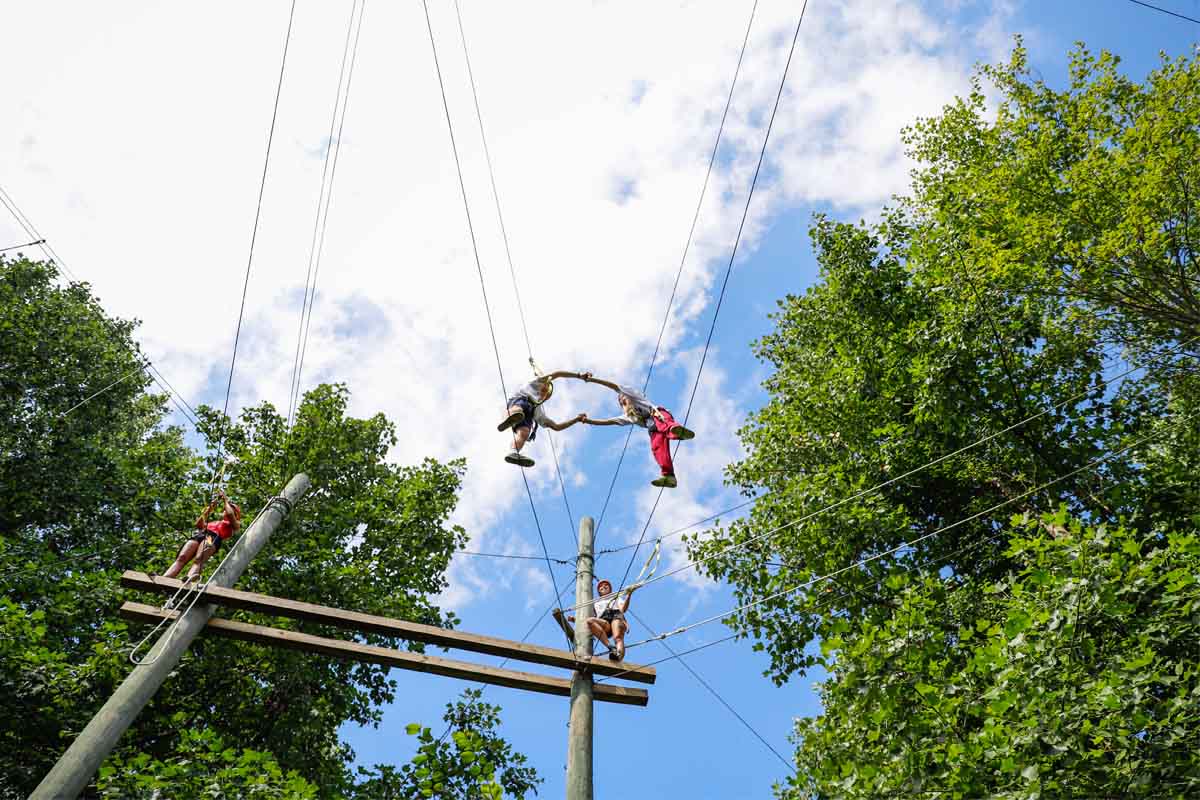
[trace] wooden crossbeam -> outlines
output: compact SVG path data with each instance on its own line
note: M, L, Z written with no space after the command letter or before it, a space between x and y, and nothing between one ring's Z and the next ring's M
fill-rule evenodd
M455 678L561 696L570 696L570 681L532 673L503 669L307 634L213 617L204 629L205 633L273 646ZM643 689L610 684L597 684L594 699L619 704L644 706L648 705L648 692ZM178 612L140 603L126 602L120 607L120 614L127 619L152 623L177 618Z
M297 619L368 633L373 633L441 646L575 670L583 667L598 675L617 676L627 680L651 684L657 679L654 667L612 661L605 657L594 657L586 661L579 660L572 653L553 648L464 632L249 592L209 585L201 600L228 607ZM128 570L122 574L121 582L123 586L173 595L181 585L179 580Z

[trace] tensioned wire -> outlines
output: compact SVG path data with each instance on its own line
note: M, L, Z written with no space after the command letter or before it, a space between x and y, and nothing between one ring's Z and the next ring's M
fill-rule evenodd
M254 253L261 216L262 203L264 195L283 82L295 15L296 0L292 0L290 8L281 61L268 136L250 241L242 293L231 358L222 415L227 418L230 401L238 348L243 321ZM224 449L225 436L229 426L223 423L218 446L217 461L220 462Z
M656 537L660 539L668 539L750 505L771 493L768 491L703 518ZM1157 361L1179 351L1200 339L1200 335L1188 340L1098 383L1096 388L1108 386L1126 377L1132 373L1147 368ZM1014 424L1014 427L1025 424L1041 416L1062 408L1088 395L1091 389L1076 394L1059 403ZM1005 429L961 449L945 455L918 468L924 469L961 453L1009 431ZM596 555L620 552L638 547L638 543L631 543L623 546L597 551ZM872 492L891 484L885 482L866 491Z
M493 164L488 143L464 29L459 2L455 0L455 12L474 106L498 221L503 243L513 291L517 306L528 357L532 366L534 360L527 321L515 271L507 230L503 216ZM546 435L549 442L556 474L570 526L571 535L578 546L578 535L558 458L553 431L546 429Z
M511 253L483 122L458 0L455 0L455 8L482 142L514 292L530 361L533 362L532 347ZM733 95L757 5L755 0L720 125L684 250L644 384L643 391L648 386L695 230ZM701 676L689 665L681 660L694 677L710 692L745 726L786 765L787 761ZM572 531L576 529L552 434L547 431L559 485ZM626 438L596 529L602 523L632 432L632 428ZM670 650L665 640L662 644Z
M643 640L627 646L629 648L660 639L664 639L733 615L786 595L802 590L882 558L912 547L917 544L990 514L1048 488L1079 473L1090 469L1147 442L1159 438L1184 422L1200 416L1200 412L1194 412L1177 419L1168 429L1154 432L1116 450L1093 459L1083 465L1039 485L1029 490L955 522L940 527L903 544L860 560L832 572L817 576L793 587L773 593L757 600L684 626L654 638Z
M793 521L724 548L702 559L687 562L673 569L644 581L643 586L659 581L696 565L770 537L781 531L833 510L892 485L913 475L977 447L1033 421L1085 396L1088 392L1080 393L975 441L886 480L801 516ZM1199 340L1198 335L1164 352L1101 383L1100 386L1107 385L1149 365Z
M319 258L317 243L319 232L323 239L322 222L322 208L328 208L329 201L326 196L327 185L332 195L332 181L329 174L339 107L343 105L342 90L346 85L346 101L348 102L350 87L346 77L347 65L350 59L350 48L354 26L355 13L358 8L358 0L353 0L348 19L339 72L326 142L322 171L310 243L301 312L299 319L290 388L286 427L289 431L292 425L299 392L301 355L301 349L305 326L305 320L311 316L310 296L315 300L314 264ZM354 41L357 50L357 37ZM340 131L338 139L340 145Z
M1176 427L1200 415L1200 411L1177 418L1167 429L1154 432L1042 484L1022 494L1006 500L980 512L961 519L915 539L823 575L817 576L796 586L773 593L757 600L658 636L631 644L626 647L634 647L654 641L660 641L714 621L721 620L769 601L813 586L823 581L832 581L838 576L869 563L911 548L921 541L940 534L994 512L1083 471L1090 470L1099 464L1171 432ZM915 568L920 569L935 561L946 561L967 550L980 547L1003 536L1005 532L1000 531L944 556L938 556ZM678 654L683 655L741 636L736 633ZM677 658L673 656L638 666L651 666ZM597 681L619 678L619 674L597 679ZM831 599L830 603L849 594L845 592Z
M685 264L694 236L721 141L740 71L747 48L750 33L756 13L758 0L754 0L727 97L693 217L655 346L643 385L643 394L647 390L660 349ZM597 537L604 519L633 431L632 426L626 436L595 530Z
M48 242L46 238L40 234L27 215L20 209L7 191L0 184L0 204L6 208L23 230L29 235L36 237L36 240L29 245L38 245L47 259L57 265L75 282L79 282L78 278ZM144 361L147 367L159 376L155 380L164 390L185 417L195 427L199 428L194 412L189 416L180 405L179 401L191 408L187 401L173 388L162 374L144 354L134 352L135 357ZM88 400L104 393L102 391ZM104 391L112 388L111 384Z
M433 57L453 154L479 281L501 389L502 401L507 402L506 386L484 279L481 261L469 206L469 202L459 156L443 78L440 67L428 4L428 0L422 0ZM546 566L556 593L559 594L556 580L551 563L530 487L527 479L522 469L522 478L545 558Z

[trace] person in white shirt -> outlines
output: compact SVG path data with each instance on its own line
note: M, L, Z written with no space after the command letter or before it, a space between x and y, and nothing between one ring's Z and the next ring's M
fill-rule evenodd
M601 426L632 425L648 429L652 454L661 470L661 476L651 482L655 487L674 488L678 485L670 449L670 440L688 440L694 438L694 432L677 423L670 412L664 407L653 404L638 390L596 378L585 372L579 377L584 381L600 384L616 392L623 416L596 420L584 416L582 420L585 424Z
M507 401L509 415L497 426L500 432L513 428L513 447L505 458L506 462L525 468L535 465L535 461L520 452L526 442L535 440L539 424L555 431L560 431L586 419L586 414L579 414L563 422L558 422L549 417L541 405L553 394L553 380L557 378L585 379L582 373L559 370L535 379L520 388Z
M593 603L594 615L586 620L591 633L597 638L610 650L609 659L616 661L622 660L625 652L624 638L630 628L624 614L628 609L632 592L635 587L613 595L612 584L607 580L601 579L597 585L597 591L600 596Z

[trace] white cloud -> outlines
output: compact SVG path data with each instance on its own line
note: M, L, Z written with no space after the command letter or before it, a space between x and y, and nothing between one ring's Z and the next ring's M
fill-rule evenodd
M211 3L199 6L77 3L16 7L0 70L24 79L4 82L0 99L14 114L0 136L0 169L15 196L76 272L90 280L111 312L144 319L141 337L156 362L188 398L223 386L240 295L284 28L286 4ZM536 354L543 368L582 367L628 380L641 375L657 335L742 37L750 3L553 3L464 3L463 12L515 263ZM502 399L420 4L369 4L347 117L304 380L342 380L354 390L354 413L386 412L400 427L396 461L466 456L470 468L458 516L481 549L516 548L533 533L496 530L496 521L525 502L517 471L501 462L505 437L494 432ZM908 166L898 146L897 129L965 90L970 61L952 20L900 0L810 4L743 247L749 252L776 212L798 203L867 210L905 187ZM349 3L299 3L258 238L234 393L234 406L266 397L285 407L318 184ZM692 370L696 352L678 350L708 304L728 256L794 24L795 2L762 1L726 132L660 359ZM525 351L450 4L433 1L434 24L505 374L510 385L526 378ZM703 435L683 447L680 486L659 521L683 524L708 514L721 495L720 470L739 451L728 419L745 413L725 392L717 355L711 353L693 421ZM557 439L569 484L586 480L577 455L599 432L575 429ZM474 565L457 558L448 603L467 604L485 583ZM551 415L601 410L589 389L567 383L552 400ZM538 496L557 490L545 443L533 447L540 468L527 473ZM544 570L515 570L513 580L546 582Z

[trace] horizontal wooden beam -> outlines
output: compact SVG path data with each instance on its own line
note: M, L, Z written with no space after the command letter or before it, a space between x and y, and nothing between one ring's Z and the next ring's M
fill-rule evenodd
M617 676L627 680L650 684L656 681L656 670L652 667L613 661L604 657L581 661L573 653L554 648L458 631L239 590L209 585L202 599L218 605L334 626L355 631L391 636L408 640L568 669L589 669L595 675ZM153 591L172 596L182 584L179 580L128 570L122 575L121 582L126 587Z
M431 674L561 696L570 696L570 681L532 673L497 668L353 642L334 639L214 617L208 623L203 632L224 637L345 659L372 663ZM647 690L605 683L594 685L595 700L621 704L645 706L649 703ZM127 619L152 623L177 618L178 612L140 603L126 602L120 607L120 614Z

